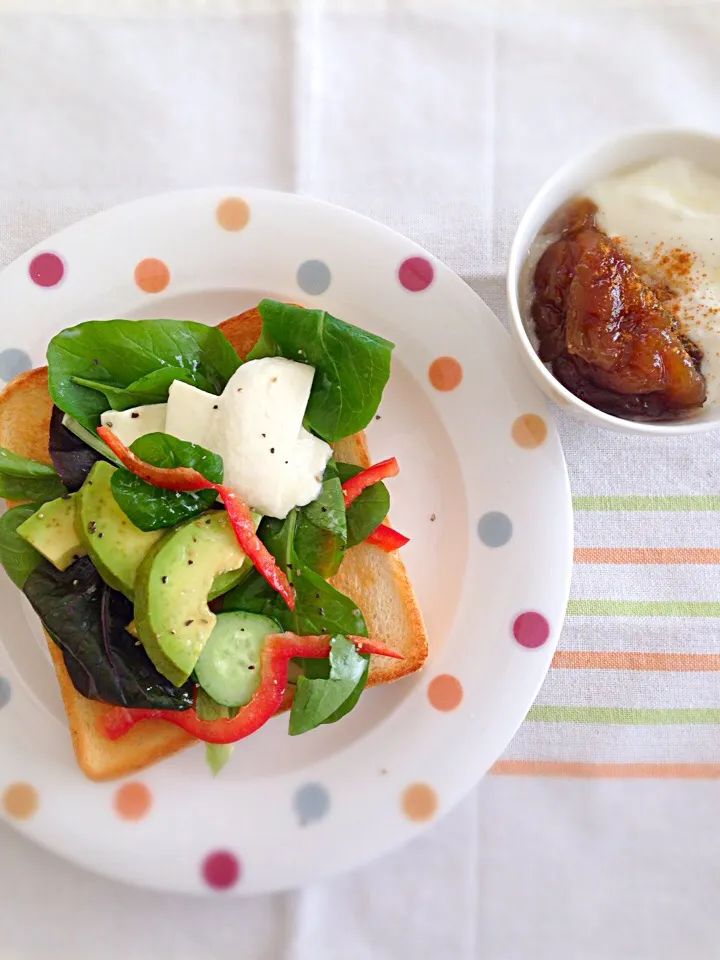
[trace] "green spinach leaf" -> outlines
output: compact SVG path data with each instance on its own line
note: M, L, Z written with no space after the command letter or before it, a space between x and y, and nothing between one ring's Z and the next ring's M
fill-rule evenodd
M4 475L18 478L37 479L56 478L57 474L53 466L21 456L0 446L0 473Z
M389 511L390 497L386 486L381 480L363 491L350 505L347 509L347 548L351 547L365 540L376 527L385 520ZM339 462L336 466L341 484L363 469L353 464Z
M354 644L342 635L332 637L329 661L329 672L327 678L309 678L307 673L298 678L290 716L289 735L298 735L324 723L334 722L354 706L364 687L368 675L369 658L358 653ZM343 709L351 699L349 709Z
M124 596L106 585L89 559L85 556L62 572L43 559L28 577L22 589L53 639L62 651L65 664L74 686L84 697L122 706L181 710L190 708L193 701L193 688L191 682L178 689L157 671L143 649L125 629L133 617L133 606Z
M367 636L367 628L362 614L352 599L341 593L297 557L294 547L296 520L296 510L292 510L284 522L265 517L258 530L260 537L288 576L296 591L295 607L291 612L282 599L255 570L237 587L224 596L223 609L261 613L277 620L284 629L301 635L320 634L349 634Z
M101 412L111 408L107 398L100 390L101 385L119 390L130 388L141 391L145 402L160 402L166 398L170 379L176 379L180 370L188 382L219 395L242 361L220 330L197 322L159 319L137 320L118 320L88 321L62 331L50 343L47 354L49 391L56 405L90 430L97 428ZM92 388L76 382L76 378L95 384ZM172 368L172 375L158 373L162 368Z
M370 422L378 407L389 376L391 355L394 345L389 341L344 322L321 310L313 310L265 299L258 306L263 322L261 335L252 351L248 355L248 360L271 356L280 356L312 365L316 370L305 418L307 426L326 441L335 441L361 430Z
M132 407L165 402L167 400L170 386L176 380L184 381L208 392L212 392L211 384L200 374L191 375L180 367L171 366L158 369L123 388L80 377L72 377L75 383L98 391L104 394L113 410L125 410Z
M42 555L17 533L17 527L36 512L42 504L23 504L6 511L0 518L0 562L10 578L16 586L22 589L29 575L42 560Z
M340 482L334 462L330 460L326 468L321 492L316 500L298 510L294 542L294 549L298 560L326 578L333 576L337 571L343 559L347 537L347 528L344 501Z
M64 495L67 491L60 480L54 467L43 463L26 458L0 447L0 497L12 500L21 500L36 501L40 504Z
M203 490L191 492L181 492L161 489L146 482L125 468L120 468L112 475L111 486L114 497L120 507L133 524L143 531L150 531L168 527L194 516L213 506L217 496L214 490ZM197 470L211 482L220 483L223 477L223 463L221 457L198 445L183 441L164 433L152 433L139 438L131 445L131 451L146 462L161 467L191 467Z

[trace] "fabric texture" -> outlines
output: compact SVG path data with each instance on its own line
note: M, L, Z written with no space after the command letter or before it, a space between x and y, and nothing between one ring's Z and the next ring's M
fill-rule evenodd
M131 890L82 873L0 826L0 956L36 960L51 953L83 958L238 956L262 960L513 960L571 958L633 960L717 957L719 936L720 840L716 826L720 784L720 497L716 435L648 440L605 433L556 413L575 495L577 552L569 614L555 663L531 713L493 772L457 809L409 846L361 871L294 893L237 901L190 901ZM248 184L312 194L374 217L419 242L460 274L504 321L504 270L514 227L537 186L570 154L627 127L673 125L718 130L720 7L713 3L579 5L386 3L369 5L247 4L180 3L127 6L120 1L95 18L86 4L47 4L57 13L29 16L17 2L0 20L0 265L67 224L121 201L167 189L214 184Z

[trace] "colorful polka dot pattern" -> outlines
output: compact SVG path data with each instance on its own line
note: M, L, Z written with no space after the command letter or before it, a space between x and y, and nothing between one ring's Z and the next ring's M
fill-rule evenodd
M241 230L248 224L250 217L250 209L246 201L239 197L225 197L218 205L216 209L216 219L220 227L228 231L237 231Z
M304 292L310 295L318 295L324 293L330 285L331 279L331 272L328 266L324 261L318 260L306 260L298 268L296 277L298 285Z
M63 261L57 254L49 252L44 252L36 255L30 262L29 267L29 275L32 281L37 285L43 287L53 287L60 283L65 273L65 266Z
M445 392L453 390L461 383L463 374L462 367L460 363L453 357L447 356L442 356L434 360L430 365L428 371L428 375L431 385L439 391Z
M427 258L419 256L415 256L405 259L398 268L398 279L402 287L411 292L421 292L427 289L432 283L434 279L434 269L431 262Z
M170 270L162 260L155 258L147 258L140 261L136 266L134 272L135 282L140 289L149 294L155 294L163 291L168 285L170 281Z
M331 808L331 797L326 787L318 783L305 783L293 795L292 806L299 826L306 827L327 817ZM219 891L231 889L240 881L242 870L238 857L230 850L214 850L201 863L201 875L208 886ZM112 804L115 814L124 821L138 821L149 815L153 805L153 795L145 783L134 781L120 785L113 794ZM439 801L436 790L426 782L415 782L406 787L400 797L401 810L407 819L420 823L432 819L438 811ZM427 687L428 704L435 710L445 713L453 712L462 704L464 693L460 678L448 673L433 676ZM19 820L31 818L39 807L38 793L31 784L18 782L8 785L0 796L0 807L9 816ZM512 621L512 635L518 644L529 649L540 648L547 640L551 631L547 619L537 611L524 611ZM397 278L402 288L411 293L422 293L434 283L435 273L431 260L422 256L411 256L402 261L397 270ZM149 256L136 264L133 275L136 286L149 295L166 290L171 280L171 268L161 259ZM66 275L66 265L58 254L46 251L33 256L28 268L30 280L39 287L51 288L58 285ZM479 539L484 546L494 549L505 546L513 536L513 525L509 516L499 511L489 511L481 516L477 528ZM331 267L323 260L309 259L299 264L296 274L297 285L306 295L317 296L328 290L332 281ZM251 220L251 208L241 196L228 196L218 201L214 218L222 231L235 232L243 230ZM511 437L518 447L529 450L542 446L547 436L547 425L541 415L526 413L516 418L511 427ZM451 392L463 382L463 367L454 356L438 356L428 367L428 379L433 388L441 392ZM33 365L26 351L12 348L0 352L0 379L9 380ZM11 688L8 680L0 676L0 710L11 701Z
M235 886L241 876L241 868L239 860L231 851L219 850L208 855L202 863L202 875L206 883L212 888L218 890L226 890Z
M326 788L320 784L314 783L308 783L299 788L293 799L293 807L301 826L306 826L325 817L330 809L330 796Z
M517 616L513 623L512 632L517 643L526 648L533 649L542 646L548 639L550 632L549 623L543 615L534 611L526 611Z
M401 808L406 817L411 821L422 822L430 820L436 814L439 804L438 798L435 790L429 785L421 782L412 784L405 789L401 796Z
M519 447L527 449L533 449L542 445L547 436L547 426L544 419L537 414L527 413L516 418L512 425L511 432L512 438Z
M5 789L0 797L0 806L5 814L14 819L21 820L27 820L35 814L39 805L39 797L33 785L23 782L9 784Z
M152 804L152 795L149 789L143 782L128 782L119 787L115 793L114 800L114 809L121 819L132 821L140 820L148 814Z
M0 675L0 709L4 708L11 701L11 686L9 681L4 677Z
M455 710L463 700L463 688L459 679L452 674L441 674L436 676L429 682L427 693L429 702L434 708L442 712L449 712Z

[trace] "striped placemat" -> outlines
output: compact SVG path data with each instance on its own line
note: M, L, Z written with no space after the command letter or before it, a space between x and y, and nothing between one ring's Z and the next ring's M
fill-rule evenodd
M521 730L491 772L497 774L584 777L720 778L720 685L717 680L720 669L720 548L712 544L720 539L720 495L625 495L579 495L574 497L576 540L574 576L565 627L547 679Z

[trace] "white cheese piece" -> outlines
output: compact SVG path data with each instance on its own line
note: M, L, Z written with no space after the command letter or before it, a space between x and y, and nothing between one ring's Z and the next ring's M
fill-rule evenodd
M122 411L107 411L101 414L101 423L112 430L125 445L129 446L140 437L150 433L165 431L166 411L167 404L157 404L145 405Z
M214 423L220 416L220 398L179 380L175 380L170 386L168 398L165 432L181 440L201 445L208 449L212 449L210 438L214 429Z
M265 358L242 364L227 385L220 402L220 415L209 436L210 449L222 455L224 463L224 482L233 488L258 512L281 519L296 505L306 505L320 494L323 472L332 452L329 445L309 434L302 426L315 368L283 358Z

